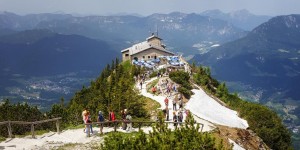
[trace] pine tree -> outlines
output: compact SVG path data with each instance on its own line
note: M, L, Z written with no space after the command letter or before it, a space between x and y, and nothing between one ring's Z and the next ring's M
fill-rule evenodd
M221 83L223 84L219 84L216 91L216 96L220 98L226 99L226 98L228 94L228 90L225 83Z

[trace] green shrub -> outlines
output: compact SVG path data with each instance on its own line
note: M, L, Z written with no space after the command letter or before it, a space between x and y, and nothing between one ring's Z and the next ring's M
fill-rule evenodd
M183 94L185 98L189 99L193 93L189 90L184 87L180 87L179 86L178 91Z
M179 84L189 84L189 80L190 78L189 74L183 71L174 71L176 72L171 72L169 75L170 78L175 82Z
M157 71L153 71L149 76L151 78L156 77L158 72Z
M0 136L0 142L5 141L7 139L4 137Z
M163 68L158 71L162 74L164 74L166 72L166 68Z
M191 97L192 93L190 90L192 89L192 87L189 81L190 77L189 74L183 71L174 71L176 72L171 72L169 75L170 79L176 83L181 85L182 86L178 88L178 91L184 95L185 97L189 99Z
M217 143L215 139L211 134L206 132L204 133L199 132L199 125L195 126L195 122L191 115L188 117L192 118L185 122L187 123L180 128L179 128L174 131L169 130L166 124L162 123L162 117L160 117L159 122L153 127L153 131L146 135L142 130L137 133L127 135L123 133L118 133L118 132L110 134L104 139L104 144L101 145L101 149L105 150L120 149L141 149L145 150L162 149L178 150L185 149L195 149L204 150L208 149L215 150L220 150L224 149L221 144Z

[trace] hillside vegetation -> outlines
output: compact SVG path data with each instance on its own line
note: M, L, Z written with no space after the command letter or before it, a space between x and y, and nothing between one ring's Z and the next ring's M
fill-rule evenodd
M146 99L138 94L136 90L134 90L134 84L135 82L133 76L139 74L141 70L135 66L131 66L129 62L120 64L117 58L111 65L107 65L105 69L101 73L99 77L94 81L92 81L90 87L83 87L81 91L75 93L74 97L70 101L70 102L67 106L62 108L65 115L63 117L65 122L73 124L81 124L82 120L81 113L86 108L91 112L92 118L95 122L99 109L104 113L104 116L108 116L108 113L110 110L115 112L117 118L121 118L120 115L121 110L127 109L129 114L134 118L149 119L150 115L145 108ZM49 112L54 116L61 116L61 113L53 109Z
M111 65L107 65L96 80L91 82L90 87L84 87L76 93L69 103L65 105L63 98L60 104L53 105L51 110L44 115L35 107L32 107L26 104L9 104L8 101L0 106L1 113L0 116L0 121L7 120L38 120L45 118L63 117L62 124L65 126L82 124L81 112L86 108L91 112L94 121L98 111L102 110L105 116L108 116L108 111L113 110L120 119L120 111L125 108L128 109L128 113L132 115L134 119L150 119L150 114L145 107L146 99L139 94L135 88L135 83L134 76L144 72L141 68L130 65L130 61L120 64L117 58ZM272 111L266 107L261 105L241 100L236 94L229 93L225 84L221 84L210 76L210 69L203 67L197 67L193 64L192 69L192 80L187 73L179 71L170 74L170 78L180 85L183 90L189 94L191 87L191 82L194 82L204 88L207 92L216 96L226 103L230 108L238 111L241 117L245 118L248 122L251 129L271 148L276 150L287 149L291 149L291 139L290 134L287 129L283 126L280 118ZM199 129L189 126L172 132L161 126L157 126L151 134L146 136L143 132L131 137L122 138L122 134L110 134L106 139L103 149L116 148L113 146L124 146L124 148L141 148L144 146L161 148L176 147L192 149L225 149L209 134L194 132ZM6 130L1 127L1 136L7 136ZM45 125L43 129L50 129L50 127ZM27 132L23 130L18 133L20 134ZM183 141L177 142L174 140L183 139ZM12 114L10 112L20 112ZM162 140L164 142L157 142Z

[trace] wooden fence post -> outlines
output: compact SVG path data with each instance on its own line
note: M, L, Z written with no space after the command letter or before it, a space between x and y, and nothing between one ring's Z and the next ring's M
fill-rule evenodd
M57 134L61 134L60 133L59 120L57 120L56 123Z
M11 123L12 122L8 121L8 127L7 125L8 131L8 137L11 138L12 138L12 132Z
M34 122L33 124L32 122L31 127L32 138L35 138L34 126Z

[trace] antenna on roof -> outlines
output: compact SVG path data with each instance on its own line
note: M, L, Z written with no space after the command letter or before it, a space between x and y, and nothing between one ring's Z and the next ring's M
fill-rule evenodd
M156 34L158 38L158 25L156 23Z

